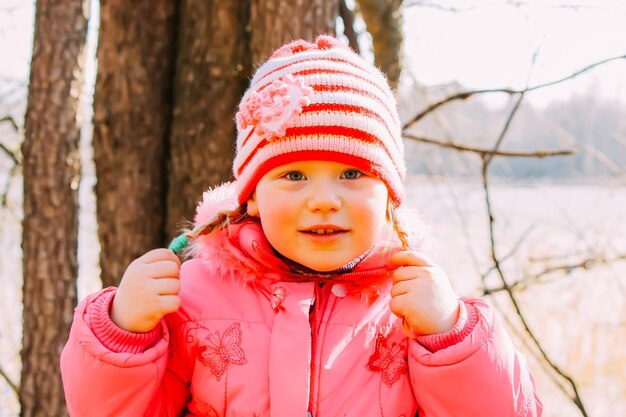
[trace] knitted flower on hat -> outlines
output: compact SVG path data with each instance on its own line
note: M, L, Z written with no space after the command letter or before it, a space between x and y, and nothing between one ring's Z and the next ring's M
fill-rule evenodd
M313 89L306 85L302 77L293 77L290 73L285 76L274 81L259 92L252 92L245 101L240 104L239 111L236 115L237 124L240 130L251 128L256 130L256 136L266 140L272 140L284 136L287 128L293 125L294 117L302 112L302 106L310 105Z

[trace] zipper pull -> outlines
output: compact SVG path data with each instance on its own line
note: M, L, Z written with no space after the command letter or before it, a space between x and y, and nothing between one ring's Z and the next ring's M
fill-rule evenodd
M285 298L286 294L286 290L284 286L277 286L274 290L271 297L271 306L274 311L278 311L280 308Z

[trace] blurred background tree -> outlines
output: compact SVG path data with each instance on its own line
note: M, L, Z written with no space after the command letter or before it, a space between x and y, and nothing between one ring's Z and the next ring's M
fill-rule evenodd
M74 308L77 301L76 277L78 273L77 250L78 218L78 187L80 172L78 102L82 85L82 72L87 31L88 5L82 0L39 0L36 5L33 46L27 107L24 126L23 159L24 198L23 203L24 217L22 243L24 276L23 281L23 331L21 360L22 368L19 392L21 416L60 416L67 415L59 368L59 355L68 337Z

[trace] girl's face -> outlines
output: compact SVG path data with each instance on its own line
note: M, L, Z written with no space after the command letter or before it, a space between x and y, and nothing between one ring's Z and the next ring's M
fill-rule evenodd
M272 247L286 257L307 267L321 272L330 271L341 267L361 255L373 246L385 226L388 192L385 183L370 174L345 164L323 161L304 161L285 164L273 169L261 178L252 197L248 201L248 215L259 217L265 234Z

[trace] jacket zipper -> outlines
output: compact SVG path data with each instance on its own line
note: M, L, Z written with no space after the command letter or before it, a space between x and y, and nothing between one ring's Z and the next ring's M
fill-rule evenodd
M309 316L309 320L311 329L311 358L310 381L309 392L308 415L310 417L314 416L312 413L314 400L316 384L317 358L317 345L318 331L317 319L319 310L321 290L319 284L315 284L315 293L313 303L311 307L311 311Z
M322 302L321 296L323 291L321 285L327 277L322 275L304 276L299 274L282 271L285 275L289 276L295 281L313 281L315 285L315 289L314 298L309 315L309 320L311 331L311 360L310 379L308 409L307 417L314 417L312 412L315 401L317 385L316 382L318 376L317 351L319 328L319 312L321 308ZM377 276L388 273L387 267L380 267L369 270L345 273L334 276L334 281L327 284L333 285L343 282L351 282L353 277L358 277L362 279L364 277ZM274 255L266 251L257 241L253 241L252 244L254 250L262 257L273 257ZM319 278L317 280L310 278Z

